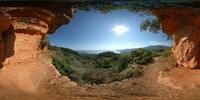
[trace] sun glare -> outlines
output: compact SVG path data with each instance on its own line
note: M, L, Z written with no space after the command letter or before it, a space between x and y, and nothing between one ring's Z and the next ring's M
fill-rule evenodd
M129 28L125 26L121 25L116 25L113 29L113 31L117 34L115 35L120 35L124 34L124 33L129 31Z

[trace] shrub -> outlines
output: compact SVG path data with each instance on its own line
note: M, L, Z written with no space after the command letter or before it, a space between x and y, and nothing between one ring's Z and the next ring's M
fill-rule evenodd
M161 57L160 60L162 65L161 70L164 71L169 71L173 68L174 68L176 63L175 62L173 55L166 57Z
M53 64L56 68L57 70L58 68L58 72L59 71L61 75L65 75L65 66L66 66L63 61L62 61L58 59L54 58L52 64L53 62Z
M97 68L106 68L117 67L115 66L119 64L116 63L120 61L120 55L113 52L107 51L109 52L104 52L97 55L94 60L95 60L95 64Z
M109 51L105 52L104 52L97 55L98 58L107 57L115 57L119 55L119 54Z
M169 49L166 49L162 52L159 60L160 60L161 64L162 65L161 70L167 72L165 71L169 71L173 68L174 68L176 63L173 55L172 54L170 47Z
M94 69L92 70L88 70L88 72L84 74L83 79L85 82L85 83L94 84L94 83L97 84L101 84L105 83L103 80L106 75L105 73L107 72L103 71L100 69L98 70Z
M149 63L153 62L153 56L151 52L147 50L143 49L136 49L138 50L133 50L131 53L130 58L130 62L133 63L144 65L148 64Z
M138 77L142 76L143 72L142 68L143 69L141 66L138 66L134 67L134 68L133 72L132 77Z
M165 49L161 54L161 56L166 57L173 55L172 54L171 48L167 48L169 49Z
M125 67L126 69L129 63L129 57L130 56L126 55L122 57L120 61L120 64L118 70L119 68L119 72L125 69Z
M136 66L134 67L129 67L124 70L117 75L116 80L121 80L133 77L137 77L142 76L143 71L141 66Z
M44 49L44 48L49 46L50 42L49 44L48 38L46 38L40 41L40 47L39 45L40 49Z
M112 67L112 66L109 60L105 59L97 59L96 62L97 63L95 63L97 68L108 68Z
M83 82L82 78L85 72L84 69L80 68L77 68L73 66L68 64L63 60L58 58L54 58L53 60L53 64L60 73L62 75L70 76L68 77L71 78L71 79L77 81L75 82L83 83Z

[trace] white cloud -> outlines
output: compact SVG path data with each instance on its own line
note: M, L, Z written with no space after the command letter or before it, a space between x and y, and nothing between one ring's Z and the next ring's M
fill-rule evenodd
M164 42L160 42L152 41L149 43L152 45L166 45L168 44Z
M114 27L113 30L115 33L116 31L116 35L120 35L124 34L124 33L129 31L129 28L125 26L121 25L118 25Z

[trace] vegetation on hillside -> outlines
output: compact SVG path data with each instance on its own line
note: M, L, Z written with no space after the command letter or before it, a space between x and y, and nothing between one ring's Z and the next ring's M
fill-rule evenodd
M159 53L160 57L160 59L159 59L162 64L162 66L161 70L167 72L165 71L170 71L172 69L176 66L175 59L171 51L171 48L167 48L169 49L166 49Z
M131 52L130 61L130 62L138 64L145 65L149 63L152 63L153 61L153 57L151 52L147 50L143 49L136 49L138 50L134 50Z
M144 49L140 49L134 50L129 54L118 54L110 51L101 53L96 55L86 54L82 54L70 49L59 47L53 46L49 46L48 48L53 59L53 63L60 73L69 77L74 81L81 84L103 84L110 83L114 81L118 81L134 77L139 77L143 75L143 65L145 65L153 62L153 57L171 55L164 51L152 52Z

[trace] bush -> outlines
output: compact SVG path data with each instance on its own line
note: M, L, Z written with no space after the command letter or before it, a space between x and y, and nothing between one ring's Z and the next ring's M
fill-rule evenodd
M143 72L142 68L143 69L141 66L138 66L134 67L134 68L133 72L132 77L138 77L142 76Z
M98 58L110 57L114 57L119 56L119 54L109 51L105 52L104 52L97 55Z
M106 68L117 67L115 66L119 64L116 63L120 61L120 55L113 52L107 51L109 52L104 52L97 55L94 60L95 60L95 64L97 68Z
M49 46L50 42L49 44L48 38L46 38L40 41L40 47L39 45L40 49L42 49L43 51L44 48Z
M161 56L166 57L168 57L172 55L172 53L171 48L167 48L169 49L165 49L161 54Z
M90 69L92 70L88 70L88 72L84 74L83 79L85 82L85 83L94 84L94 83L97 84L106 84L112 82L113 80L110 76L109 74L111 71L107 69Z
M65 75L65 66L66 66L63 61L62 61L58 59L54 58L52 64L53 62L53 64L56 68L57 70L58 68L58 72L59 71L61 75Z
M160 59L159 59L162 65L161 70L166 72L169 71L175 67L176 62L173 55L172 54L171 49L168 49L164 50L161 54Z
M62 59L54 58L53 61L53 65L57 67L56 68L60 73L62 75L69 76L70 79L71 77L71 79L76 81L80 83L84 83L83 82L82 78L85 72L84 69L80 68L77 68L71 65L69 65L64 61Z
M120 61L120 64L118 70L119 68L119 72L127 68L127 67L129 63L129 56L126 55L122 57Z
M136 66L134 67L129 67L124 70L117 75L116 80L119 80L117 81L121 80L133 77L137 77L142 76L143 71L141 66Z
M143 49L136 49L138 50L133 50L131 53L130 58L130 62L133 63L144 65L148 64L149 63L153 62L153 56L151 52L147 50Z

